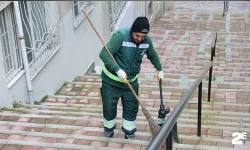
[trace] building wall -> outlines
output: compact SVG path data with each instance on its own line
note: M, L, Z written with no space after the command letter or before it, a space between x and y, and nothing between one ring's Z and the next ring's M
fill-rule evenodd
M32 80L33 92L35 101L39 101L47 95L53 95L62 86L64 82L72 81L77 76L84 75L90 65L94 62L97 64L102 64L98 56L103 46L86 18L81 23L77 28L74 28L74 21L72 9L72 1L58 1L59 11L61 19L62 25L60 28L61 32L60 38L63 40L61 42L62 46L58 51ZM4 70L4 65L2 51L0 51L0 107L8 106L12 106L14 101L25 103L29 101L25 75L24 71L20 71L20 72L12 83L7 84L6 76ZM110 26L108 1L95 1L96 5L89 14L89 16L105 43L110 39ZM135 12L136 6L133 1L132 1L121 22L117 28L121 28L131 26L136 16ZM145 10L141 9L137 14L143 14Z
M0 103L0 107L8 106L12 106L12 105L14 101L19 102L23 102L24 104L27 100L28 102L28 93L26 84L26 80L25 75L23 71L20 72L21 77L16 81L14 85L9 88L7 86L7 81L5 76L5 74L3 79L2 80L0 76L0 96L1 94ZM2 72L0 72L1 76L3 75ZM0 69L1 71L1 67Z
M71 81L77 76L82 75L86 72L88 68L92 63L98 56L99 52L102 47L101 43L90 25L86 18L82 22L75 30L74 27L72 7L72 2L62 1L58 2L59 6L60 15L62 20L62 45L58 52L56 53L42 69L32 80L33 92L35 101L40 101L44 96L48 95L52 95L62 86L64 82ZM4 66L2 56L0 58L1 65L0 63L0 106L12 106L14 100L24 103L28 102L28 97L25 74L22 74L20 78L10 87L8 88L3 66ZM101 36L103 35L102 16L102 2L96 2L96 4L92 11L88 14Z
M32 81L34 90L35 97L39 100L47 94L50 95L54 94L61 86L64 82L68 81L72 81L76 76L82 75L86 72L88 68L98 55L100 50L102 46L101 43L87 20L88 19L84 19L82 23L75 29L73 29L73 25L72 10L70 10L63 19L64 29L65 35L61 49L58 52L54 57ZM102 18L100 14L102 14L101 3L97 2L97 4L94 8L90 13L89 16L91 20L101 35L102 35Z
M135 18L134 17L134 1L133 1L131 2L130 3L130 4L123 18L122 19L122 20L118 26L117 29L123 28L131 26Z
M24 72L23 71L19 73L22 77L21 77L22 79L18 81L18 86L13 87L12 89L17 88L17 89L19 88L19 90L14 90L15 91L17 92L12 93L13 90L8 88L7 80L4 68L4 63L2 51L0 48L0 107L7 106L11 106L14 100L15 100L19 97L27 97L27 91L25 87L20 87L20 85L25 85L25 79L23 75Z

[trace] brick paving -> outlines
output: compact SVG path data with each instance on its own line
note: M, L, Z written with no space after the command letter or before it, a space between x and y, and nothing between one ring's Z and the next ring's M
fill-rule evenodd
M191 10L189 9L196 10L201 10L206 11L213 10L223 10L224 5L224 1L176 1L176 7L177 11L179 9L181 10L186 9ZM229 11L235 11L250 10L250 2L248 1L229 1Z
M236 2L230 1L229 8L229 13L223 18L221 12L221 8L223 8L223 1L197 1L193 2L189 1L177 2L176 3L176 10L170 12L166 12L161 18L157 20L150 33L155 46L162 61L163 67L166 77L163 83L163 92L164 104L173 110L181 99L209 62L210 58L212 41L214 34L214 29L217 21L220 22L219 30L217 39L216 56L214 59L212 89L211 92L211 102L207 102L208 75L203 81L202 138L196 137L197 129L197 112L198 90L194 92L178 120L178 129L181 144L174 143L174 148L182 150L187 148L192 149L250 149L250 82L249 75L250 67L249 62L250 52L250 30L248 20L249 15L247 10L250 6L249 1ZM15 108L3 108L0 112L0 148L3 149L41 150L46 149L122 149L133 149L144 150L151 139L150 130L147 121L140 110L137 117L137 140L124 140L124 134L121 130L122 122L122 106L120 100L118 104L117 115L117 127L113 138L109 139L100 136L103 130L102 123L102 103L100 95L101 80L99 75L88 74L90 75L78 76L71 82L66 83L55 95L49 95L42 101L40 105L20 105ZM160 102L159 88L156 77L156 71L150 61L145 58L142 65L139 81L140 85L139 97L154 119L157 119ZM246 142L241 145L232 145L232 132L248 132Z

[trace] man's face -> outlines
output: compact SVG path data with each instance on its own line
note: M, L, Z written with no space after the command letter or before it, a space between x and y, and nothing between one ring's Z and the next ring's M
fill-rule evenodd
M136 43L139 43L145 39L146 35L145 33L135 32L132 33L133 38Z

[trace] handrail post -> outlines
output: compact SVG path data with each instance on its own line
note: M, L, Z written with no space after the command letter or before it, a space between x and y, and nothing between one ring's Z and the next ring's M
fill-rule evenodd
M212 73L213 67L212 65L209 71L209 78L208 91L208 102L210 102L211 90L211 85Z
M213 55L215 58L215 53L217 40L217 32L216 30L215 43L214 44Z
M208 102L210 102L211 90L211 86L212 72L212 67L213 67L212 65L209 71L209 76L208 91ZM215 46L212 46L211 49L211 57L210 59L213 63L213 57L215 54ZM217 37L217 33L216 32L216 36L215 39ZM215 40L214 42L216 42Z
M198 117L197 126L198 124L197 131L197 136L201 136L201 118L202 112L201 114L202 110L202 80L199 85L198 94Z
M217 22L215 31L215 35L213 41L211 49L211 58L210 59L213 63L213 57L215 57L216 46L217 40L217 34L219 26L218 27L218 22ZM212 65L209 71L209 76L208 91L208 102L210 102L211 92L211 87L212 73L213 66Z
M173 146L172 134L172 130L171 130L166 140L166 150L172 150Z
M215 52L214 51L215 47L211 47L211 56L210 61L213 61L213 57Z

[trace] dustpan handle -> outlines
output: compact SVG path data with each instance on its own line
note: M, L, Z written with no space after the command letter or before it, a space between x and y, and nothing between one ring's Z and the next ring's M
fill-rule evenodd
M162 89L162 79L160 79L159 82L160 94L160 98L161 104L160 105L160 109L165 109L163 102Z

